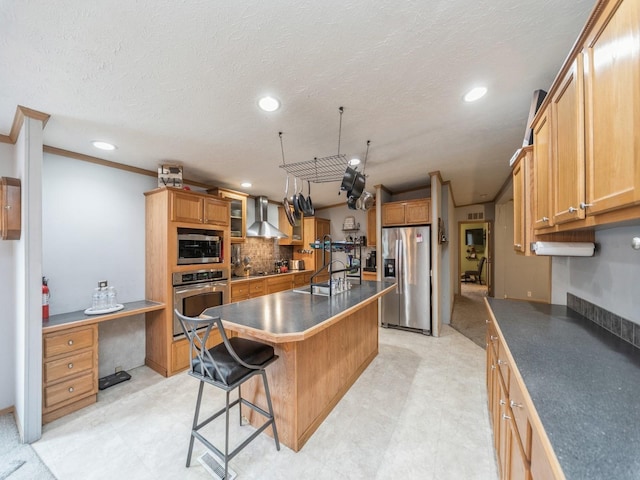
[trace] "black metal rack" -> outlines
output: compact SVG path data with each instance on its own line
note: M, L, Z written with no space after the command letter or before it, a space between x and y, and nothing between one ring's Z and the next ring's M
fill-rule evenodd
M362 267L361 263L362 255L362 245L357 242L346 242L348 241L333 242L330 235L324 235L321 244L315 243L309 245L315 249L323 248L323 265L311 276L310 285L310 293L314 295L314 287L319 290L322 288L328 290L328 296L332 296L334 293L331 288L331 278L333 274L345 273L345 279L357 279L359 285L362 285ZM341 269L336 269L329 268L334 264L333 252L355 252L357 248L357 256L359 264L355 265L352 263ZM329 272L329 283L323 282L315 282L314 279L324 271ZM349 257L352 262L353 257Z

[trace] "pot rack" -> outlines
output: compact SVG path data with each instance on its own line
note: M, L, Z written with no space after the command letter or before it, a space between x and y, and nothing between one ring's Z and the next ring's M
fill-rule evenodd
M320 183L337 182L342 181L346 169L349 165L346 155L340 153L342 118L344 111L344 107L339 107L340 119L338 141L338 154L319 158L311 160L287 164L284 160L284 151L282 137L283 132L279 132L283 162L280 168L284 169L288 174L303 180L315 183ZM370 141L367 141L367 155L368 152ZM366 165L366 156L364 164Z

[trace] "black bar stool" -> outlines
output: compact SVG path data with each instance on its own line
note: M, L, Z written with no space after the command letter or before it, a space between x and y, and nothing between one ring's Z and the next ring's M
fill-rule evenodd
M228 475L228 462L263 431L271 425L277 450L280 451L280 447L266 374L265 367L278 359L272 346L246 339L236 337L228 338L219 317L210 317L203 315L197 318L187 317L175 311L185 334L189 340L191 360L189 374L200 381L186 465L190 466L193 447L196 438L219 457L225 464L225 479ZM229 454L229 410L237 404L245 405L266 417L267 421ZM203 391L204 383L211 384L226 391L226 406L198 424L199 414ZM241 397L241 384L256 375L262 375L268 407L268 412ZM217 448L201 435L198 431L223 413L226 413L225 447L224 453ZM206 343L214 326L220 332L223 342L207 350ZM238 387L238 398L230 403L230 393ZM240 411L240 423L243 418Z

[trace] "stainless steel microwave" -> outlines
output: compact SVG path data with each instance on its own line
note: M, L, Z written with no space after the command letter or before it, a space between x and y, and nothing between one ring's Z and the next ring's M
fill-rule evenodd
M200 264L223 263L223 231L182 228L178 228L177 243L177 265Z

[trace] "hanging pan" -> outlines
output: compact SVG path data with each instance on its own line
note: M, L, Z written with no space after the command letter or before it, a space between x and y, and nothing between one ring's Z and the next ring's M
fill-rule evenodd
M295 219L292 212L292 207L288 197L289 181L289 176L287 175L286 183L285 188L285 195L283 201L283 207L288 221L293 228L296 223Z
M313 206L312 200L310 194L310 181L307 181L308 187L308 195L306 199L306 203L305 204L306 210L304 211L305 215L312 216L315 214L315 210Z

